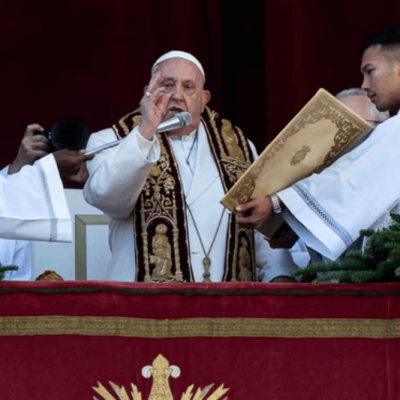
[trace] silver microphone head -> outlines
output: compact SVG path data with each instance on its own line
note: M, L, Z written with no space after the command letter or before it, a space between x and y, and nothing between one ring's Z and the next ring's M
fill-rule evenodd
M191 124L192 120L191 114L188 112L180 112L182 113L178 113L174 115L183 123L182 127L183 127L187 126Z

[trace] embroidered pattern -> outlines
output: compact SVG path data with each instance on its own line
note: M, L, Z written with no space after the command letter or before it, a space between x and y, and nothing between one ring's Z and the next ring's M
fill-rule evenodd
M292 186L297 193L301 196L310 209L333 231L337 234L346 245L346 248L352 244L353 240L349 232L337 223L309 192L298 183L297 183Z

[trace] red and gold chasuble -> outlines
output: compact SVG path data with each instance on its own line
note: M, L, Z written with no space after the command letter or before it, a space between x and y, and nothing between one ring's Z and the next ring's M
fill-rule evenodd
M187 209L184 192L177 165L167 132L158 135L161 151L160 158L154 165L148 176L133 212L135 218L136 280L147 282L181 282L194 281L191 263L187 219ZM216 163L225 193L229 190L253 161L252 153L247 141L240 129L232 125L228 120L220 118L216 112L206 108L205 116L202 120L210 147ZM230 213L223 281L255 281L255 264L253 231L239 227L234 214ZM141 122L140 113L136 111L123 117L113 128L118 140L126 136Z

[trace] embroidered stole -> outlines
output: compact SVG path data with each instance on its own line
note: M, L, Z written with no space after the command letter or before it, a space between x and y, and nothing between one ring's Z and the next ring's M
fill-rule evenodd
M133 212L135 219L136 281L167 282L193 281L193 273L191 265L185 197L176 162L167 133L159 133L158 135L161 151L160 159L155 163L148 176ZM240 129L232 125L229 121L220 118L216 112L206 108L205 116L202 120L211 150L215 160L225 192L231 188L253 161L253 156L246 139ZM230 213L223 281L255 281L254 231L237 226L235 215ZM113 128L118 139L125 137L140 123L141 117L138 110L123 117Z

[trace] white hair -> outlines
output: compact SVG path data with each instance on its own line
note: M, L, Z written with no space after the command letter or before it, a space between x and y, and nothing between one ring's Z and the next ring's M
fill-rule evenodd
M335 97L340 100L351 96L355 96L359 95L364 96L368 96L368 92L364 90L359 88L352 88L350 89L344 90L338 93ZM378 121L382 122L389 118L391 116L390 115L389 111L382 112L377 110L377 109L374 103L371 103L370 109L370 113L374 121Z

